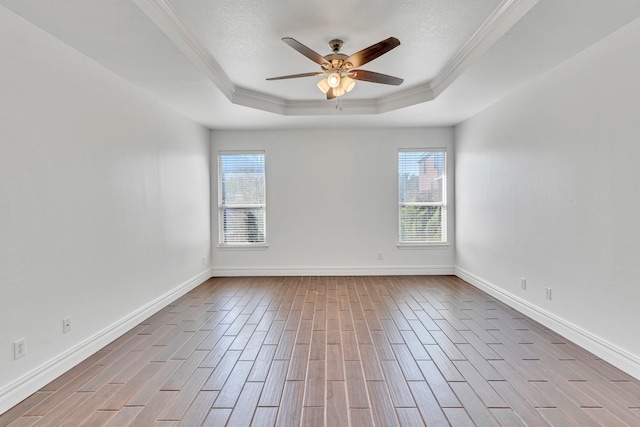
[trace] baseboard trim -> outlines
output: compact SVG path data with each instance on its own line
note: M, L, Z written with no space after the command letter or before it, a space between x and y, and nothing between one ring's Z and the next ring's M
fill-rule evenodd
M576 325L537 306L457 266L455 275L498 299L504 303L528 316L594 354L602 359L632 376L640 381L640 358Z
M359 267L341 266L329 266L325 267L244 267L240 268L222 267L212 267L212 277L266 276L370 276L403 275L455 275L455 266L382 266L378 267L366 266Z
M211 277L211 270L207 269L133 312L53 359L0 389L0 414L2 414L53 380L89 357L102 348L169 304L207 280Z

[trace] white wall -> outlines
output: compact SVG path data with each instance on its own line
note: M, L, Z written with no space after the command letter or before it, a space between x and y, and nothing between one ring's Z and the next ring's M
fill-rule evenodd
M0 231L0 413L156 310L209 276L210 241L209 132L154 101L77 52L0 7ZM27 356L13 360L13 341L27 338ZM73 331L62 334L62 319L72 315Z
M453 175L449 183L449 231L450 245L431 249L398 249L397 190L397 153L399 148L430 147L446 147L449 151L449 170L453 170L452 127L426 129L342 129L263 131L212 131L212 191L213 275L306 274L422 274L453 272ZM219 150L264 150L266 165L267 227L266 236L269 247L265 250L231 250L218 248L217 183L217 155ZM377 252L383 252L383 261L377 259Z
M640 340L636 329L640 322L640 168L640 98L638 41L640 37L639 19L553 70L532 84L456 128L456 189L457 265L461 276L490 291L601 356L640 378ZM545 300L544 287L552 288L552 301ZM527 279L527 291L520 290L520 276Z

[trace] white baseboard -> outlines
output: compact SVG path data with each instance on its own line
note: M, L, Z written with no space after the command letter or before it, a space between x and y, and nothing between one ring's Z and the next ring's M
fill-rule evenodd
M68 350L62 354L0 389L0 414L5 412L62 374L89 357L102 348L169 304L207 280L211 277L211 271L207 269L128 315Z
M587 350L637 379L640 379L640 357L630 353L619 347L533 304L457 266L455 275L493 296L502 302L517 310Z
M264 276L363 276L406 275L455 275L455 266L364 266L360 267L344 266L335 266L315 267L244 267L240 268L224 267L212 267L212 277Z

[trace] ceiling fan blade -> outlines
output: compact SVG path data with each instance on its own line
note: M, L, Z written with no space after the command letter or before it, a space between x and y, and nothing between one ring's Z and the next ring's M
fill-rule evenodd
M396 77L384 74L363 70L352 70L349 72L349 76L356 80L366 81L371 82L398 86L403 83L403 79ZM353 72L356 75L352 75Z
M396 37L391 37L364 49L348 57L344 62L346 63L350 63L352 68L361 66L373 60L400 45L400 41Z
M326 74L323 72L311 72L309 73L304 73L300 74L288 75L276 77L267 78L266 80L279 80L295 78L306 77L317 76Z
M308 58L322 66L329 65L329 63L324 57L301 43L294 39L289 37L285 37L281 39L291 47L299 52Z

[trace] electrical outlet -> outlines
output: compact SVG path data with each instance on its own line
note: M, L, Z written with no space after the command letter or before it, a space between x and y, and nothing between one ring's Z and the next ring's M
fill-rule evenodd
M382 252L378 252L377 257L378 260L383 260L383 254Z
M551 300L552 295L551 292L551 288L545 288L545 297L547 300Z
M526 290L527 285L526 282L526 278L522 277L521 277L520 281L520 285L522 290Z
M18 359L25 356L26 354L26 338L22 338L14 342L14 359Z
M72 327L72 321L71 317L66 317L68 318L63 319L63 333L65 333L65 334L71 331Z

